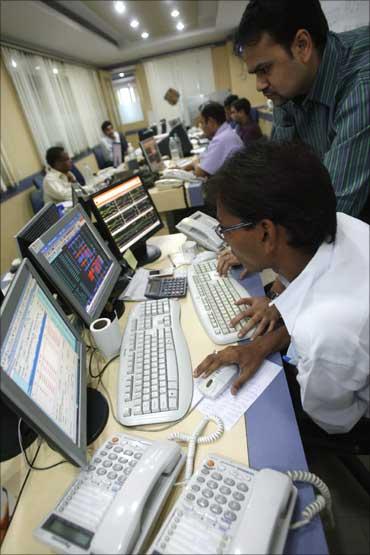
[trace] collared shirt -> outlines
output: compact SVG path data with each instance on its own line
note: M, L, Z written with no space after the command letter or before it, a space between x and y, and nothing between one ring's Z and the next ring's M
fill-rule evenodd
M370 91L369 30L367 26L347 32L339 34L330 32L320 65L312 88L301 104L290 100L282 106L274 108L274 123L271 138L275 140L288 140L299 139L310 145L326 166L330 174L337 199L337 210L355 216L360 214L369 193L370 174L369 155L370 133L369 117Z
M114 131L114 137L113 141L110 137L106 136L105 136L101 138L101 146L102 144L104 158L106 162L112 162L113 160L113 143L116 142L121 142L120 139L119 133L116 131Z
M219 128L209 144L207 151L201 156L200 167L201 169L211 175L215 174L225 161L230 155L243 147L243 142L226 121Z
M43 183L43 195L44 203L51 202L60 203L58 202L68 201L72 200L72 192L71 183L66 175L58 171L53 168L50 168L44 178ZM69 174L73 179L73 181L77 181L74 176L70 171Z
M334 243L323 243L302 272L292 281L281 295L272 301L280 313L291 337L291 346L288 353L298 370L297 379L300 385L303 408L317 424L330 433L346 433L364 416L369 417L369 243L370 229L368 225L357 219L338 212L337 217L337 235Z

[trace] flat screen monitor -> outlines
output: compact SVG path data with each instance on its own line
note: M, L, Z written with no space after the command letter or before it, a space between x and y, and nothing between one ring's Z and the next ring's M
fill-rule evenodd
M90 196L85 192L83 187L78 183L71 183L72 197L72 202L73 206L80 204L88 216L90 217L91 213L91 205Z
M63 298L82 319L89 326L94 320L100 316L120 275L120 265L88 218L82 207L77 205L47 231L40 236L30 247L33 258L45 273Z
M150 246L145 245L146 240L163 227L160 217L139 176L134 176L117 184L111 185L102 191L91 195L93 210L101 233L107 240L113 252L118 258L122 258L127 249L131 249L140 264L148 262L148 250ZM156 257L160 257L160 251L156 250Z
M40 235L46 231L59 220L59 215L57 206L49 201L20 231L19 231L15 237L18 248L23 259L29 256L28 248Z
M71 325L29 260L24 259L1 306L1 392L4 399L15 413L70 461L80 466L86 464L86 372L85 347L78 333ZM8 441L5 436L1 441Z
M158 173L164 169L164 165L159 148L156 141L154 137L149 138L144 140L140 142L140 144L143 154L148 165L153 173Z
M112 149L112 156L113 164L114 168L116 168L122 164L122 147L120 142L113 142Z
M185 157L190 155L193 148L192 144L184 127L182 124L177 125L171 129L170 133L170 137L177 135L179 138L181 142L182 149L183 155Z

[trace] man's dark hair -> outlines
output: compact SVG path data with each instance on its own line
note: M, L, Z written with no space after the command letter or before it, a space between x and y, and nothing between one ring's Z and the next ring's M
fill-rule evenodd
M314 43L322 56L324 50L329 29L328 24L319 0L251 0L245 10L234 39L234 52L239 56L246 45L254 45L260 41L262 33L266 32L273 38L275 42L281 45L291 54L291 46L298 29L306 29L310 34Z
M241 98L232 103L232 108L233 106L235 110L239 112L242 111L244 111L246 115L249 115L250 114L251 106L249 101L245 98Z
M208 180L207 191L213 200L218 199L228 212L246 222L257 223L263 219L268 219L287 229L289 244L310 254L314 254L320 245L325 241L329 243L334 241L336 233L336 199L329 174L325 166L311 149L302 143L278 143L262 139L252 143L228 159L219 171Z
M232 94L231 94L227 96L224 101L224 107L226 108L230 108L233 103L239 98L238 95Z
M61 155L65 150L64 147L56 146L48 149L46 153L46 160L49 166L54 167L55 167L55 163L60 159Z
M211 101L201 106L201 114L207 123L209 118L213 118L221 126L226 120L226 116L224 107L218 102Z
M109 126L112 126L112 123L110 121L106 120L107 121L104 121L101 127L101 128L103 132L104 134L106 130Z

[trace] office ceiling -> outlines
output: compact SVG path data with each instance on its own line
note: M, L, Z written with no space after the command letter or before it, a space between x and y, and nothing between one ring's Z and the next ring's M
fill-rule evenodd
M101 67L120 66L139 59L223 40L235 29L247 4L247 0L126 0L122 2L125 12L121 14L116 11L114 0L1 0L1 35L3 40L13 41L26 46L40 49L49 53L81 61ZM134 18L140 23L136 29L129 25ZM181 31L175 28L179 21L185 26ZM181 13L176 17L172 17L171 12L176 9ZM149 37L145 39L140 35L144 32L149 33Z

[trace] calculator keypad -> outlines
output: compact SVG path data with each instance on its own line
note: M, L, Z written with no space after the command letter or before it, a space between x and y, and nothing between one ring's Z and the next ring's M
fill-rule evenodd
M177 298L186 296L187 290L187 277L178 277L176 278L162 278L153 280L158 288L155 293L155 298ZM146 296L151 297L153 296L150 293L146 292Z

